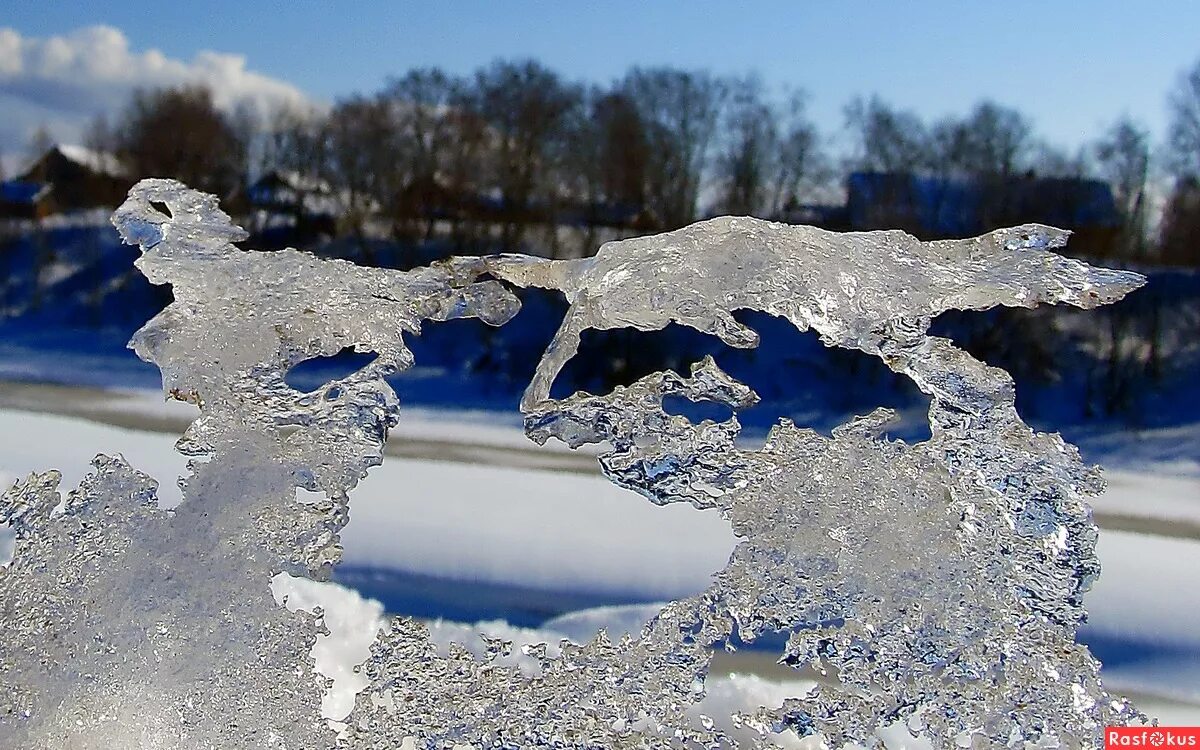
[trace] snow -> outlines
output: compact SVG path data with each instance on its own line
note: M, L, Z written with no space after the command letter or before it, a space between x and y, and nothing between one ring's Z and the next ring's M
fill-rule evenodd
M370 641L382 624L380 606L337 584L315 582L279 574L271 583L278 601L286 593L289 608L310 611L319 606L324 610L328 636L320 636L313 652L319 672L334 681L321 704L324 717L338 722L350 712L356 694L367 683L354 669L367 657ZM443 655L451 642L465 647L480 659L487 653L481 635L513 641L513 655L500 659L500 663L517 665L527 676L539 673L537 661L523 654L520 646L545 643L551 656L557 656L561 639L581 643L591 639L599 627L607 627L612 638L627 632L636 637L643 621L656 613L659 605L596 608L557 618L536 629L513 627L502 621L459 623L440 620L428 623L431 637ZM742 672L709 676L705 697L692 714L714 717L721 727L746 741L753 733L733 727L725 717L763 705L778 705L785 699L807 693L817 684L809 680L779 680ZM1174 701L1144 696L1139 702L1145 711L1165 725L1192 725L1200 723L1200 664L1179 664L1175 659L1167 663L1152 662L1145 667L1105 672L1106 682L1119 689L1154 694L1161 691L1161 677L1167 674L1172 685L1193 685L1193 690L1181 690ZM901 727L890 727L880 731L888 749L930 749L928 741L912 739ZM821 746L817 739L801 740L791 731L771 736L779 747L815 750Z
M450 579L522 584L549 589L602 591L659 601L699 591L725 562L734 541L727 524L714 514L676 505L658 508L596 476L388 457L352 494L351 522L343 533L347 565L415 572ZM1090 611L1089 630L1111 636L1142 639L1156 644L1200 649L1200 628L1193 615L1200 610L1200 587L1193 575L1200 567L1200 542L1105 530L1097 543L1104 573L1086 599ZM174 481L186 471L186 459L174 451L171 435L120 428L69 417L0 410L0 478L5 484L54 463L61 467L64 487L77 485L97 452L119 452L137 468L159 478L163 505L172 506L181 497ZM1192 517L1187 501L1200 495L1200 479L1122 472L1111 482L1120 499L1102 496L1097 504L1123 508L1134 498L1148 517ZM655 604L601 608L567 615L545 623L544 627L579 641L605 626L613 634L636 631L658 609ZM420 424L437 426L439 436L482 441L505 433L507 428L439 421L429 412L427 421L408 425L407 434L420 435ZM176 415L195 409L165 405L164 410ZM129 397L151 410L157 402Z
M187 459L174 450L174 438L166 434L123 429L79 419L0 409L0 470L7 479L22 478L33 472L43 471L52 466L57 467L63 476L61 488L74 488L92 468L89 462L99 453L123 455L133 466L140 468L160 480L158 491L161 505L170 508L180 503L181 493L176 481L186 473Z
M1197 573L1200 569L1200 540L1175 539L1104 530L1099 537L1098 550L1102 563L1102 575L1085 600L1090 613L1089 628L1097 633L1166 646L1186 647L1200 654L1200 588Z
M539 588L614 592L636 597L671 598L698 593L708 585L710 575L723 567L735 542L728 525L714 511L698 512L686 506L654 507L634 493L617 488L599 477L389 458L352 496L351 521L343 534L347 565L391 568L455 579L496 582L519 582Z
M15 537L11 528L7 523L0 522L0 568L11 562L15 545ZM12 485L17 478L17 476L4 471L0 471L0 487L6 488Z
M657 508L597 477L388 457L353 494L351 522L344 533L347 564L415 572L467 580L522 583L553 589L586 589L663 600L703 589L734 543L727 524L712 515L677 506ZM1200 611L1200 589L1193 572L1200 569L1200 541L1162 538L1109 530L1101 532L1098 547L1104 573L1086 599L1090 633L1187 651L1104 668L1104 678L1112 689L1200 704L1200 627L1193 616ZM175 479L184 474L187 461L174 450L172 435L116 427L75 418L0 409L0 484L53 464L62 468L65 488L77 484L95 453L118 451L138 468L160 478L160 496L168 507L180 501ZM332 636L319 640L318 666L336 683L322 703L323 716L343 719L363 678L348 670L365 653L361 635L376 626L381 606L341 587L296 579L290 605L308 610L320 602ZM586 641L604 627L614 639L625 633L636 635L662 603L602 607L563 614L534 630L515 628L501 621L466 624L443 621L430 624L435 643L457 642L479 650L478 632L522 642ZM1093 503L1100 510L1167 520L1194 520L1200 517L1200 478L1172 475L1170 467L1149 467L1166 473L1106 471L1110 489ZM428 438L515 447L528 442L515 426L486 422L486 415L418 410L404 413L395 433L403 440ZM763 697L793 695L800 685L774 682L752 674L710 679L705 706L754 706ZM133 390L95 401L97 411L184 420L195 415L194 406L162 401L158 393ZM1143 699L1138 704L1165 721L1200 723L1200 709ZM0 562L11 554L11 542L0 532ZM325 590L340 592L336 607L316 593ZM355 635L361 640L339 646L337 639ZM803 746L785 736L784 746Z
M423 439L529 449L541 448L567 455L576 455L580 452L573 450L559 441L550 441L544 446L537 446L525 435L518 414L507 415L491 411L449 411L417 407L404 409L401 421L389 434L389 440Z
M551 589L585 589L659 601L701 590L723 563L734 541L726 524L714 515L679 506L657 508L597 477L388 457L352 495L351 522L343 534L348 565L418 572L445 578L526 584ZM1090 633L1186 651L1167 657L1151 657L1104 669L1105 681L1112 689L1200 704L1200 628L1193 613L1200 612L1200 589L1193 572L1200 569L1200 541L1162 538L1108 530L1101 532L1098 547L1104 573L1086 599ZM74 486L87 470L91 457L101 451L119 451L136 467L160 479L160 494L169 506L181 497L173 480L185 472L186 460L175 451L170 434L125 429L74 418L0 409L0 481L5 483L55 463L64 473L63 487ZM527 642L587 641L602 627L613 637L636 633L661 607L658 603L598 607L562 615L531 631L501 623L431 623L435 642L453 641L478 648L477 632ZM1111 490L1096 501L1097 507L1167 519L1194 518L1200 479L1121 471L1108 473ZM398 431L411 440L430 434L440 439L512 445L515 428L428 410L417 420L403 416ZM363 651L359 645L326 646L322 672L338 681L321 705L326 718L343 718L359 678L343 666ZM798 688L752 676L710 680L709 702L741 701L747 708L767 692L783 695ZM348 606L324 604L331 633L362 633L382 607L342 588ZM193 406L162 402L157 394L135 391L116 395L102 409L183 418L196 413ZM298 580L292 606L311 610L319 584ZM1166 703L1155 715L1200 718L1198 709ZM7 551L0 540L0 561Z
M1113 477L1116 470L1137 472L1144 471L1147 465L1152 465L1157 474L1185 477L1200 477L1200 422L1188 421L1182 424L1148 429L1131 428L1120 424L1073 428L1068 439L1079 446L1087 460L1099 462L1107 468L1106 474ZM1185 413L1196 407L1187 405L1188 400L1200 403L1194 396L1183 396L1184 404L1174 403L1170 407L1182 408ZM1195 375L1190 373L1189 378L1195 380ZM1153 418L1154 414L1147 414L1146 418Z
M316 671L333 681L322 699L322 717L338 722L347 717L353 708L355 695L367 686L367 682L354 668L369 656L370 647L383 623L381 605L376 601L365 599L356 592L336 584L319 582L306 578L280 573L271 580L271 589L276 601L289 609L315 613L319 610L327 633L319 635L312 651Z
M444 577L495 582L519 581L540 587L614 591L655 598L695 593L707 585L709 575L723 566L734 541L727 525L712 512L700 513L683 506L659 508L599 477L550 472L540 472L388 457L352 495L351 522L343 533L347 565L396 569ZM186 474L187 459L176 452L171 435L124 429L75 418L0 410L0 468L11 476L24 476L53 464L62 468L64 488L75 486L90 469L89 462L97 453L119 453L137 468L159 479L161 505L173 508L182 498L176 481ZM436 432L486 440L505 433L501 428L476 430L467 422ZM180 411L169 406L162 411L176 415ZM684 546L670 540L692 539Z
M389 457L352 494L351 522L343 533L347 565L409 571L453 579L528 584L549 589L582 589L618 592L660 600L703 589L711 573L722 567L734 541L727 524L714 514L677 505L658 508L596 476ZM1165 644L1200 646L1200 626L1191 618L1170 614L1200 612L1200 589L1191 572L1200 569L1200 542L1105 530L1098 544L1104 573L1089 596L1090 628L1115 635L1137 634ZM61 468L65 488L79 483L97 452L120 452L133 466L158 478L163 506L172 507L181 497L174 480L186 473L186 459L175 451L170 434L125 429L81 419L0 409L0 478L5 484L54 463ZM1152 519L1196 518L1195 506L1200 504L1200 479L1123 471L1109 473L1111 490L1094 504L1128 513L1135 507ZM507 442L508 427L438 419L431 410L415 423L402 416L401 433L416 438L429 426L439 438ZM579 638L603 624L613 632L632 632L630 622L645 620L642 611L623 621L624 607L586 612L595 622L567 617L547 627ZM113 401L176 416L196 412L192 407L134 394Z
M603 628L611 638L617 639L626 634L637 637L645 623L658 613L666 603L665 601L647 604L619 605L598 607L575 611L548 620L542 627L546 630L562 634L576 642L586 642Z
M758 705L777 705L786 698L803 694L814 687L815 682L800 680L783 681L766 679L759 676L733 673L727 676L711 678L708 683L705 700L699 705L699 711L714 717L728 716L732 711L747 711ZM1170 726L1194 726L1200 724L1200 708L1167 700L1149 698L1139 701L1139 705L1149 716L1158 718L1160 724ZM914 739L898 724L879 730L879 735L888 750L931 750L932 745L923 738ZM792 731L771 736L774 743L781 747L802 750L816 750L825 747L818 738L812 737L801 740Z
M1173 463L1151 465L1150 471L1106 470L1104 474L1109 486L1103 494L1089 501L1097 512L1170 521L1185 521L1200 524L1200 477L1189 472L1188 467ZM1147 491L1146 478L1148 474L1154 476L1152 491Z

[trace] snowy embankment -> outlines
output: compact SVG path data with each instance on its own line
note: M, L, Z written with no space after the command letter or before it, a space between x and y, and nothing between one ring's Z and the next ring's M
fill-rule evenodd
M405 413L392 441L430 446L429 458L389 456L352 494L351 521L344 535L348 581L364 582L363 591L402 592L389 606L431 616L448 613L464 620L493 619L479 626L439 625L440 638L471 642L469 634L482 628L521 640L585 639L602 626L613 632L635 632L656 608L645 603L696 593L707 585L709 573L721 568L735 541L723 519L682 505L659 508L593 474L577 471L578 458L554 471L539 470L565 455L559 447L537 451L514 425L489 423L476 416L419 412ZM1086 600L1092 615L1085 637L1106 661L1105 677L1113 687L1200 705L1200 582L1200 539L1187 537L1200 525L1200 478L1179 473L1177 464L1112 473L1110 491L1095 502L1100 519L1143 518L1175 532L1167 537L1104 529L1098 546L1105 573ZM174 451L172 433L120 428L103 422L165 426L188 421L195 410L146 394L122 394L91 402L91 420L0 408L0 474L5 483L39 469L60 468L65 489L77 484L96 452L122 453L135 467L159 478L162 503L179 503L177 479L186 472L186 460ZM732 704L799 689L774 676L737 675L712 681L709 700ZM360 600L343 622L329 628L366 638L381 607ZM331 642L323 662L352 694L353 678L345 665L362 647ZM1158 713L1200 723L1200 710L1153 704ZM721 669L760 671L761 660L733 660ZM328 715L337 715L347 696L327 700ZM462 463L481 450L492 465ZM293 594L292 606L312 607L313 599ZM455 461L436 459L456 444ZM571 612L564 611L604 603L616 605ZM495 464L515 457L516 468ZM538 627L515 629L511 622Z

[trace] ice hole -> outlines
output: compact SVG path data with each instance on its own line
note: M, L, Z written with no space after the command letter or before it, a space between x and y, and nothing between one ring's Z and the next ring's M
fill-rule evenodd
M974 357L1008 373L1014 379L1017 413L1039 428L1058 431L1098 417L1142 419L1139 398L1148 390L1147 383L1176 379L1193 339L1194 305L1190 318L1186 303L1170 297L1169 289L1155 300L1152 287L1114 307L1086 311L1069 307L999 308L983 311L947 311L933 320L930 333L950 339ZM1139 305L1157 305L1179 311L1179 315L1136 314Z
M13 557L15 550L15 533L8 522L0 522L0 568L4 568L12 562Z
M341 389L334 383L347 377L358 371L376 359L377 355L372 352L359 352L353 347L346 347L333 355L315 357L305 360L291 367L285 375L285 382L293 388L306 393L314 393L326 389L325 395L331 399L339 398Z
M707 588L711 574L725 566L735 542L728 523L714 510L700 511L681 503L659 508L633 492L612 485L597 471L545 471L390 456L351 492L351 518L342 535L344 562L335 570L334 579L382 602L387 612L468 623L502 619L517 627L538 627L563 614L607 606L651 603L693 595Z
M668 414L683 416L695 424L705 420L720 422L726 421L732 417L734 412L732 408L727 405L708 400L693 400L679 395L669 395L664 398L663 407Z
M708 354L720 351L724 345L715 337L706 335L686 326L672 323L662 329L647 331L630 328L604 330L588 329L581 334L579 350L558 375L551 390L551 397L564 398L580 390L597 395L609 393L616 387L629 385L641 378L656 372L671 371L686 377L691 363Z
M404 408L390 435L385 458L351 494L350 524L341 534L346 557L334 574L336 580L382 602L388 612L444 621L440 631L472 650L482 647L478 633L495 633L499 618L534 638L546 628L544 640L552 644L560 637L588 640L603 626L614 634L637 633L664 600L696 594L708 586L710 575L724 566L735 541L729 526L716 511L699 511L681 504L658 508L634 493L615 486L602 476L594 455L604 444L573 451L554 440L541 447L524 436L516 407L521 390L554 330L541 319L517 319L496 330L470 319L424 324L421 337L405 337L417 356L418 365L389 379L404 404L430 400L459 405L458 411L430 413L419 406ZM483 398L420 350L441 338L482 347L490 367L526 368L507 393L486 394L492 403L511 403L510 420L483 419L469 408ZM436 393L428 393L429 372L438 372ZM549 304L544 295L526 294L536 304ZM584 616L548 626L550 622L580 613ZM645 610L632 621L626 615L633 609Z
M759 345L749 349L731 348L717 338L675 323L655 332L626 328L603 331L589 329L582 334L579 352L566 364L552 386L551 395L560 399L579 391L604 395L654 372L669 371L687 377L691 364L710 354L724 372L756 391L760 402L737 412L745 444L759 445L769 429L784 418L827 435L839 424L883 406L897 411L897 419L881 435L913 442L927 439L930 434L927 416L930 400L908 377L891 371L880 358L855 350L825 346L814 331L800 331L784 318L749 310L738 310L733 317L759 334ZM726 421L735 411L728 406L707 400L695 401L681 396L666 395L663 409L698 424L701 420Z
M10 524L0 521L0 569L6 566L12 561L15 550L15 534ZM0 470L0 492L6 491L15 484L16 477Z

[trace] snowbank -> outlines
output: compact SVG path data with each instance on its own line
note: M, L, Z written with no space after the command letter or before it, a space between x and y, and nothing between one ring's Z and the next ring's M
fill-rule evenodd
M735 541L725 521L683 505L660 508L595 476L388 457L352 494L351 522L344 535L347 564L427 574L446 579L518 584L535 588L608 592L618 601L663 600L694 593L707 586L710 573L722 567ZM1105 677L1114 687L1200 701L1200 625L1195 618L1200 609L1200 542L1105 530L1098 544L1104 574L1086 599L1091 615L1086 634L1149 647L1148 651L1105 669ZM128 430L72 418L0 410L0 482L54 467L63 471L65 489L78 483L96 452L120 452L137 468L158 478L165 505L179 502L177 480L186 470L186 460L174 451L172 435ZM1110 473L1111 489L1096 505L1168 520L1195 519L1200 505L1200 479L1123 471ZM658 608L652 604L601 608L567 614L545 623L540 630L552 644L564 637L584 641L603 626L612 634L635 633ZM507 442L516 428L453 422L440 424L438 438ZM474 627L444 623L435 627L440 639L471 641ZM497 621L484 627L518 641L531 633ZM378 617L379 606L357 597L350 609L365 618ZM315 601L303 582L290 603L309 610ZM158 404L142 406L185 414L190 407ZM359 626L329 619L330 631ZM745 690L759 690L757 683L744 683ZM0 533L0 560L6 550ZM438 422L431 411L425 424Z

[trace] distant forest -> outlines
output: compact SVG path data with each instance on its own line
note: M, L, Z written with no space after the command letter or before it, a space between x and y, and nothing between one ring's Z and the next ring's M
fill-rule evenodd
M332 235L412 242L446 236L459 248L474 242L508 250L560 243L557 231L548 241L543 227L574 223L582 228L573 255L592 252L607 225L619 236L678 228L704 216L729 213L789 220L807 207L837 202L851 173L903 174L982 185L1018 179L1100 180L1111 188L1116 241L1106 255L1137 264L1200 266L1200 60L1166 93L1172 121L1167 142L1155 144L1136 120L1122 117L1074 153L1047 144L1020 110L982 100L963 116L929 122L878 97L853 99L844 107L845 129L853 146L837 154L809 117L803 90L774 96L757 76L728 77L668 68L635 68L607 87L571 82L534 60L496 62L467 76L451 75L435 67L412 70L391 80L378 92L344 98L326 110L280 111L267 118L220 111L205 88L140 91L116 118L98 117L90 127L86 146L116 155L132 176L170 176L221 196L235 206L252 180L276 170L343 200ZM482 205L489 212L486 230L478 220Z
M926 239L966 235L1028 221L1051 223L1076 231L1068 252L1146 271L1152 282L1121 304L1085 315L1053 309L949 313L934 321L934 331L1017 376L1024 410L1082 420L1119 416L1143 424L1193 417L1200 352L1200 175L1200 63L1181 77L1168 99L1172 115L1168 141L1157 144L1130 118L1115 121L1091 143L1068 155L1044 143L1027 117L1017 110L984 100L961 117L928 122L875 96L845 106L847 153L836 153L808 116L802 91L774 98L757 77L729 78L673 69L634 69L607 88L572 83L534 61L501 61L462 78L434 68L410 71L374 94L346 98L325 110L279 112L265 120L220 110L203 87L137 92L118 117L95 119L84 147L52 144L43 134L30 150L43 156L24 174L3 184L36 212L0 224L0 320L15 326L121 328L122 336L169 301L169 290L150 286L133 268L134 251L119 246L104 217L139 176L170 176L221 197L224 208L253 231L248 246L267 249L291 245L367 265L406 269L453 254L520 250L553 257L588 256L605 240L674 229L716 214L744 214L835 229L902 228ZM522 384L562 314L562 299L532 290L523 294L528 312L500 332L467 323L426 332L422 361ZM741 363L765 390L803 370L823 379L796 409L833 408L829 400L859 393L863 405L877 404L882 394L901 407L916 397L900 378L790 332L776 334ZM603 390L659 369L684 366L706 345L676 331L654 337L628 331L606 331L587 337L581 359L590 363L576 385ZM778 321L757 320L763 331L779 329Z

